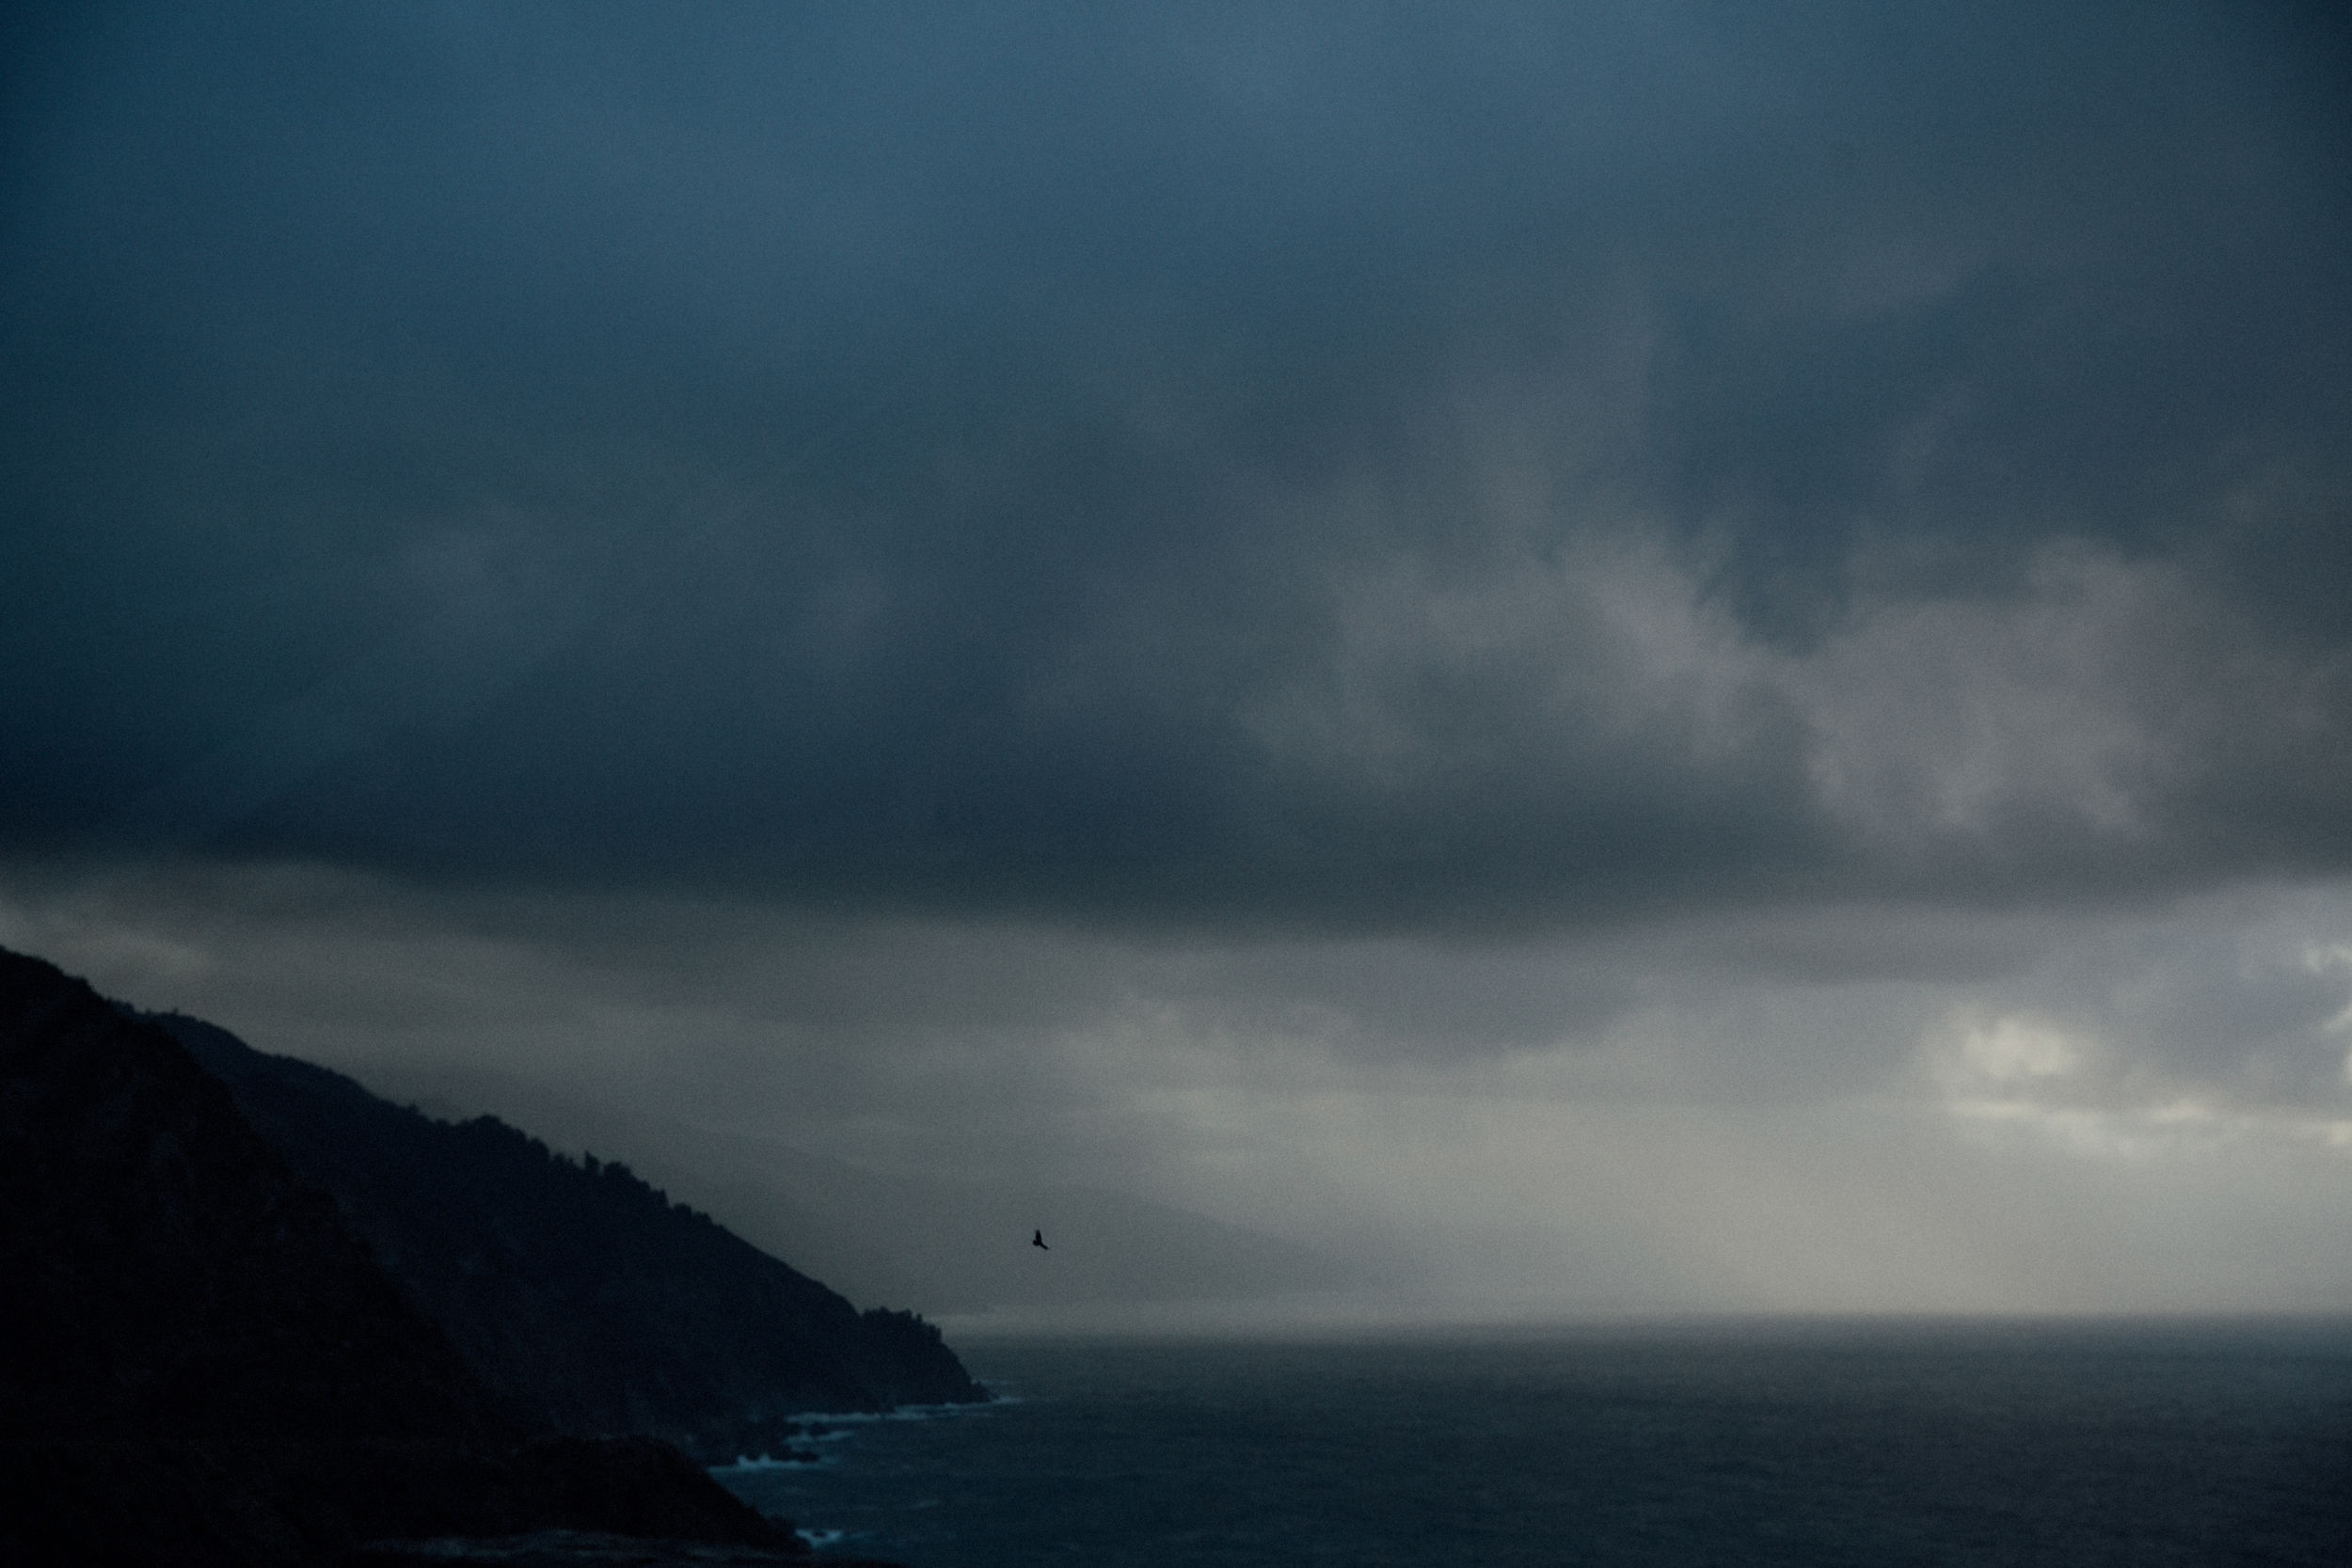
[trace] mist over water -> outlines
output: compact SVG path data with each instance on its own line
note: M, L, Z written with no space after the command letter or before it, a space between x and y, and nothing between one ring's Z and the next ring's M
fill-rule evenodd
M1801 1565L2340 1563L2352 1533L2352 1322L2292 1323L1900 1323L1832 1321L1523 1329L1330 1339L972 1339L958 1350L1009 1402L925 1420L863 1424L818 1442L818 1465L718 1472L731 1489L847 1551L886 1555L937 1568L1068 1562L1098 1565L1449 1564Z

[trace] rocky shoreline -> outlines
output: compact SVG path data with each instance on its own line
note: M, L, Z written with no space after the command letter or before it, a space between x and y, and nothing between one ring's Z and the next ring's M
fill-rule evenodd
M49 963L0 950L0 1277L8 1280L16 1326L0 1343L0 1556L24 1563L101 1562L130 1568L300 1568L335 1563L750 1564L808 1560L811 1550L784 1521L766 1518L716 1482L698 1461L741 1436L787 1431L770 1419L714 1429L692 1456L657 1436L559 1432L482 1380L444 1330L385 1272L331 1195L302 1179L244 1117L230 1092L158 1023L124 1013Z

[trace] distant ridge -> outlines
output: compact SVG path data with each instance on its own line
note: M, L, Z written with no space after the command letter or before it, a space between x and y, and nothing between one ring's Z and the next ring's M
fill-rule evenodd
M569 1434L655 1433L711 1464L781 1441L777 1418L808 1410L875 1411L904 1403L977 1402L986 1398L932 1327L908 1312L855 1309L849 1301L641 1180L624 1165L567 1158L492 1117L452 1124L383 1100L343 1075L294 1058L260 1053L217 1026L179 1015L150 1015L228 1087L246 1119L298 1173L327 1191L408 1298L442 1327L473 1370L528 1419Z
M427 1070L377 1063L365 1075L378 1092L453 1119L487 1110L528 1128L559 1148L624 1154L634 1169L768 1253L787 1259L856 1302L908 1307L933 1315L1176 1303L1261 1301L1360 1290L1392 1282L1374 1268L1327 1256L1310 1245L1115 1190L988 1180L903 1168L879 1169L812 1152L778 1139L663 1118L641 1107L619 1108L495 1074L439 1067ZM1054 1269L1040 1269L1026 1239L1041 1224L1056 1245Z

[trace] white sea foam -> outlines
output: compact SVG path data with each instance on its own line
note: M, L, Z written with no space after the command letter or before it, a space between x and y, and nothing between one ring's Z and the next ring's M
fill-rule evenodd
M711 1467L714 1474L783 1470L809 1469L817 1467L824 1462L821 1458L800 1459L788 1457L780 1459L764 1453L758 1456L739 1455L731 1465Z
M801 1412L786 1418L803 1425L818 1423L831 1427L899 1421L915 1421L968 1415L987 1410L993 1404L1019 1402L1009 1396L993 1394L988 1402L974 1403L908 1404L879 1412Z
M997 1404L1018 1404L1024 1402L1018 1396L993 1394L986 1404L954 1403L900 1406L884 1412L802 1412L784 1418L795 1429L788 1440L790 1449L803 1451L814 1445L845 1443L856 1427L887 1422L920 1421L980 1412ZM834 1461L831 1454L802 1458L763 1453L755 1456L740 1453L731 1465L710 1466L713 1475L731 1475L775 1471L810 1470L832 1465Z

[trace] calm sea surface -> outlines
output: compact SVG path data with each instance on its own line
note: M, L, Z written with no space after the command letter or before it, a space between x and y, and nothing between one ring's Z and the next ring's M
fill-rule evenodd
M1524 1564L1820 1565L2352 1564L2352 1323L2315 1326L1853 1327L1578 1331L1335 1344L977 1342L959 1351L1007 1400L973 1412L843 1424L817 1444L819 1465L719 1472L721 1480L763 1510L787 1514L840 1553L892 1557L916 1568L1009 1568L1012 1565Z

